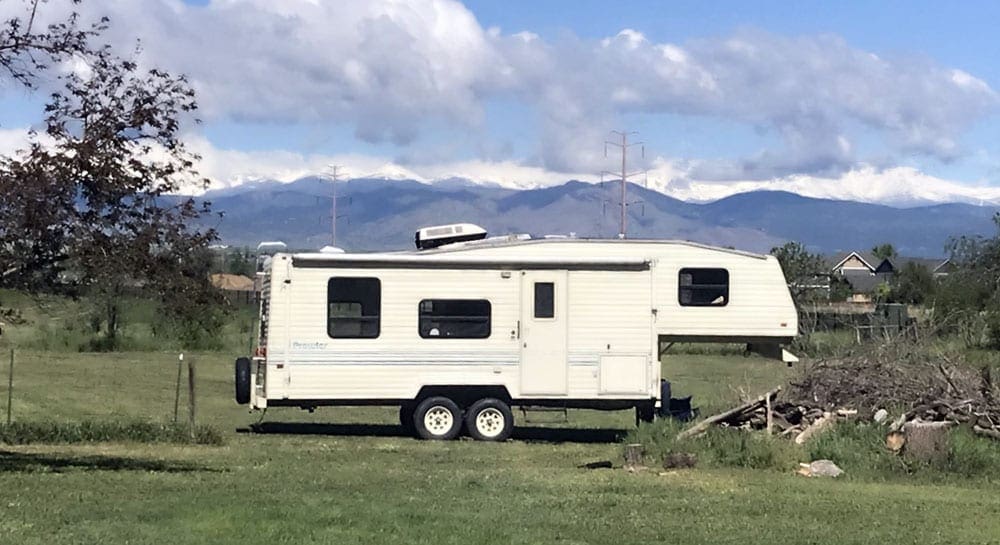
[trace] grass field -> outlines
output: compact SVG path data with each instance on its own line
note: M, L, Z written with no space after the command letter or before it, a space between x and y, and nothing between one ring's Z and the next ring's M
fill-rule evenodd
M1000 534L1000 500L995 480L966 480L942 484L896 480L873 482L862 479L810 480L784 472L701 468L667 474L577 469L580 463L621 459L618 438L632 427L632 414L575 411L567 424L519 427L517 440L498 445L463 441L441 443L417 441L401 435L393 411L381 409L319 409L314 415L295 409L271 410L266 419L277 433L253 434L238 431L257 419L232 402L231 359L220 354L197 354L199 420L224 430L225 446L153 445L136 443L0 446L0 544L122 543L598 543L621 542L752 543L768 541L786 543L996 543ZM17 420L133 418L171 419L177 356L163 353L89 354L24 352L17 357L14 412ZM779 382L788 371L779 364L741 356L683 355L666 357L664 368L679 395L693 394L702 405L720 406L742 387L755 392Z

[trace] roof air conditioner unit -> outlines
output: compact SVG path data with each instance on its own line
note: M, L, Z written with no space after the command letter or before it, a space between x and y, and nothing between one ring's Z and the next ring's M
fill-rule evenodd
M417 230L415 234L415 243L418 250L425 250L453 243L485 239L488 232L483 228L473 224L463 223L456 224L426 227Z

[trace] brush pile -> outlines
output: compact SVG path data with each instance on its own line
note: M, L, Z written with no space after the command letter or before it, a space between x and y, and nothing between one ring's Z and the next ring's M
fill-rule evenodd
M900 432L908 423L945 422L970 425L979 435L1000 439L1000 374L988 367L978 368L965 363L960 355L947 354L925 343L901 339L866 346L852 354L807 363L799 376L793 379L787 389L778 388L730 410L710 417L683 432L680 438L698 435L713 425L768 431L795 438L799 444L838 419L855 418L873 419L890 425L889 432ZM890 421L890 414L899 416Z

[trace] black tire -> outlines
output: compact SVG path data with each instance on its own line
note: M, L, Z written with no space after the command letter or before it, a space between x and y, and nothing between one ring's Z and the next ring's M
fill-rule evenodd
M251 383L250 379L251 371L251 362L249 358L244 357L236 358L235 365L235 397L238 404L245 404L249 403L251 395Z
M476 440L485 441L504 441L510 438L513 431L514 423L513 413L507 403L495 398L485 398L476 402L467 410L465 419L466 429L469 435Z
M416 435L416 428L414 419L415 415L415 408L413 403L406 403L401 405L399 411L399 418L400 424L405 434L412 437Z
M462 411L455 402L445 397L435 396L426 399L419 403L414 412L413 420L416 433L420 438L431 440L450 440L458 436L462 427Z

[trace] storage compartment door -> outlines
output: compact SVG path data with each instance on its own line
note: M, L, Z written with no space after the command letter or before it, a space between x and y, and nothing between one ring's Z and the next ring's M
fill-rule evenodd
M647 355L605 355L600 357L600 374L599 395L634 395L647 393L649 382L648 374L649 362Z

